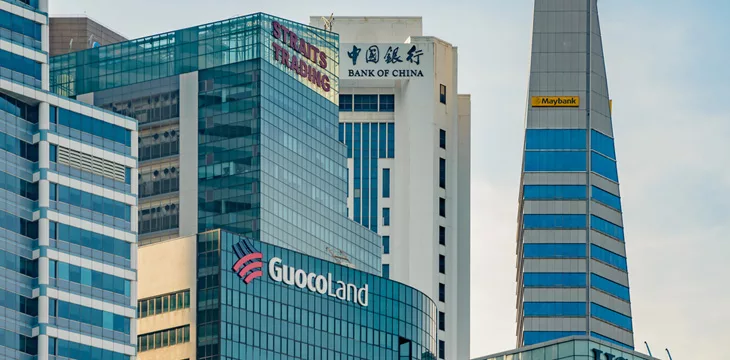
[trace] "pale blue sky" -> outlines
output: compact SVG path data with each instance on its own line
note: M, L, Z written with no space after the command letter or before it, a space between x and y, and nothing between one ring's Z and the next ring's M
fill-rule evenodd
M663 348L669 347L675 359L717 359L723 356L730 334L730 239L730 141L730 21L730 0L605 0L599 2L610 93L614 103L613 117L624 211L636 345L644 353L643 341L648 341L655 356L666 358ZM306 23L310 15L423 16L425 34L441 38L459 47L459 93L472 93L472 356L478 356L510 349L515 346L515 252L516 218L527 85L533 0L399 0L346 1L316 0L237 1L229 0L192 1L188 0L51 0L51 14L85 14L131 38L139 37L260 11Z

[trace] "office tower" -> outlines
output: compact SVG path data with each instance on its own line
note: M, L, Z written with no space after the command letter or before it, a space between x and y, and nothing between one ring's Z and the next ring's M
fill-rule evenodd
M0 193L3 199L0 214L0 255L2 259L2 286L0 290L0 357L11 359L78 358L101 360L126 360L135 354L136 259L137 207L136 184L137 126L134 120L49 93L48 38L48 2L44 0L1 0L0 5L0 149Z
M346 218L346 188L345 147L337 141L338 122L337 35L262 14L255 14L59 56L51 58L52 91L137 119L139 124L139 246L219 228L376 274L380 273L380 241L377 235Z
M625 243L611 111L596 0L575 0L565 1L535 0L530 77L523 166L521 183L517 245L518 256L517 303L518 346L529 345L571 335L587 335L629 348L634 348Z
M49 26L50 56L55 56L99 46L108 45L128 40L121 35L90 18L84 15L78 15L74 16L54 16L49 19Z
M456 47L438 38L423 35L421 17L335 17L332 30L340 35L340 92L339 96L340 126L339 139L348 146L348 201L349 217L382 236L383 246L383 275L419 289L436 301L439 311L439 359L466 359L469 355L470 321L469 260L470 232L470 96L458 94L458 59ZM320 16L310 17L310 25L324 27L324 22Z

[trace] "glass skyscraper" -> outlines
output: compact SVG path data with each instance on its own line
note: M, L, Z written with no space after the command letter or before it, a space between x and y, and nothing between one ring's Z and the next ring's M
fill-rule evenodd
M51 61L51 86L54 91L137 119L140 125L139 146L140 246L219 228L377 274L381 272L379 236L347 218L346 191L346 147L338 141L338 34L259 13L55 57Z
M573 335L586 335L629 348L634 346L625 242L611 111L596 0L535 0L529 95L520 198L518 240L518 346L524 346Z
M128 359L135 354L136 330L135 324L136 288L137 193L134 180L137 174L137 123L132 119L49 93L47 0L1 0L0 5L0 198L0 248L2 284L0 291L0 357L12 359Z

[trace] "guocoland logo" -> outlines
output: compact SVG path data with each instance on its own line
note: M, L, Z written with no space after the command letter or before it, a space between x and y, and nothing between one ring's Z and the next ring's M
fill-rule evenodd
M304 289L324 295L337 298L344 301L353 302L363 306L368 306L369 290L367 283L360 287L340 280L335 281L331 273L324 275L310 272L285 264L281 258L273 257L268 262L268 275L271 280ZM242 278L244 283L248 284L258 277L263 276L263 254L254 247L250 239L244 239L238 243L233 245L233 249L238 259L232 267L232 271Z

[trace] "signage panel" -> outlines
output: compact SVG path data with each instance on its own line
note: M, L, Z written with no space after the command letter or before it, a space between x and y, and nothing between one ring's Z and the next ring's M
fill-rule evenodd
M408 44L362 43L352 44L342 43L340 47L340 79L401 79L422 78L432 62L433 56L432 44Z
M293 31L276 21L272 21L272 36L278 41L272 41L271 45L274 52L274 59L298 74L302 77L320 88L325 92L329 92L331 88L330 80L325 71L320 71L317 67L327 70L327 59L326 54L317 47L310 43Z
M533 96L531 99L531 103L532 107L578 107L580 104L580 98L577 96Z

